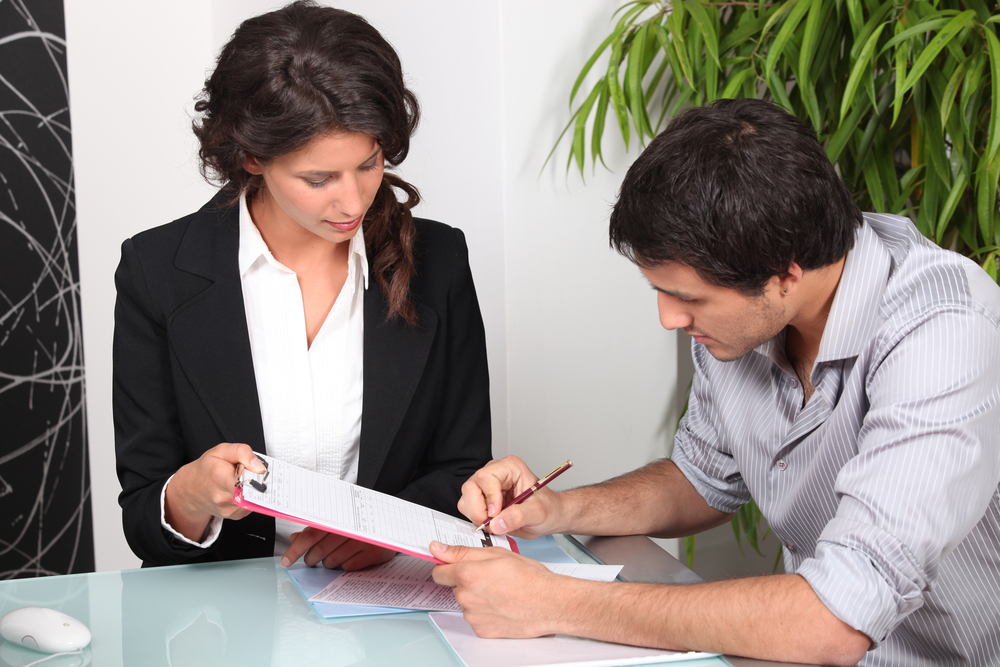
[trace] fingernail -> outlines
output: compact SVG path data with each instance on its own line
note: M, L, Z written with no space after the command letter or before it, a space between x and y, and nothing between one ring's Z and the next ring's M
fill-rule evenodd
M255 458L251 465L252 470L256 473L263 473L266 469L263 464L259 459Z
M291 563L291 562L287 557L283 557L282 556L281 561L282 566L286 568L290 567Z
M441 551L447 551L449 545L435 541L431 541L430 547L432 550Z
M495 505L493 504L489 504L488 507L488 516L493 516L495 512Z
M501 518L496 521L492 523L498 527L500 533L507 533L507 527L504 520Z

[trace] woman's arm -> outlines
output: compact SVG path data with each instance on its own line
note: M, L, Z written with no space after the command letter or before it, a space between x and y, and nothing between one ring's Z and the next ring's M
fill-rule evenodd
M122 259L115 276L118 293L115 312L113 399L117 468L122 490L119 501L123 509L123 527L131 549L147 563L155 564L181 563L203 558L212 550L184 542L162 526L164 522L192 542L201 542L212 517L239 518L247 513L233 504L231 497L237 463L253 468L257 459L248 445L225 443L209 449L199 457L186 451L170 362L165 323L166 318L150 294L141 260L131 239L122 246Z
M425 415L424 450L418 469L407 485L395 494L402 498L458 516L457 505L464 481L492 458L489 379L485 330L472 276L464 234L459 230L428 221L419 221L418 233L424 235L420 271L429 273L442 267L432 267L431 263L442 264L450 268L438 281L428 280L428 294L416 296L423 302L433 306L438 317L438 330L435 335L435 343L424 371L425 376L440 379L438 394L433 400L424 397L415 398L410 411L417 409L418 398L433 406L436 412L433 416Z

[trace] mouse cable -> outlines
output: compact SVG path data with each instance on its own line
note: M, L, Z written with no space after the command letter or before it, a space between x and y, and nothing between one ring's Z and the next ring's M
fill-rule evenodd
M75 651L67 652L60 652L51 654L45 657L26 664L21 667L31 667L37 665L50 659L55 657L69 655L78 655L84 653L82 648Z

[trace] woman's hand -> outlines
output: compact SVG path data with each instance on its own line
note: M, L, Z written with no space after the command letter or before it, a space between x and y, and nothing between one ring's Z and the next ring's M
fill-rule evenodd
M558 531L562 510L559 493L546 488L540 489L521 504L502 509L518 495L536 483L539 479L522 460L514 456L508 456L501 460L492 461L472 475L462 486L462 495L458 503L458 510L477 526L491 518L487 529L494 534L509 534L530 539Z
M256 473L263 473L265 468L247 444L237 443L220 443L195 460L181 467L167 485L164 503L166 521L175 531L196 542L200 542L212 517L239 519L250 513L233 502L237 466L241 464L246 468Z
M284 567L289 567L301 557L307 566L312 567L321 562L327 568L341 567L345 571L359 570L369 566L384 563L392 559L396 552L388 549L310 527L306 527L303 531L291 535L291 544L282 557L281 562Z

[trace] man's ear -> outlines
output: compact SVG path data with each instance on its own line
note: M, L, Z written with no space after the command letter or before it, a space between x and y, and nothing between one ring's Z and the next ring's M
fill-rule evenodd
M263 170L255 156L247 155L244 160L243 165L244 170L253 175L261 175Z
M801 284L803 274L803 270L796 262L791 262L786 271L786 272L772 276L771 281L774 285L781 296L794 294Z

